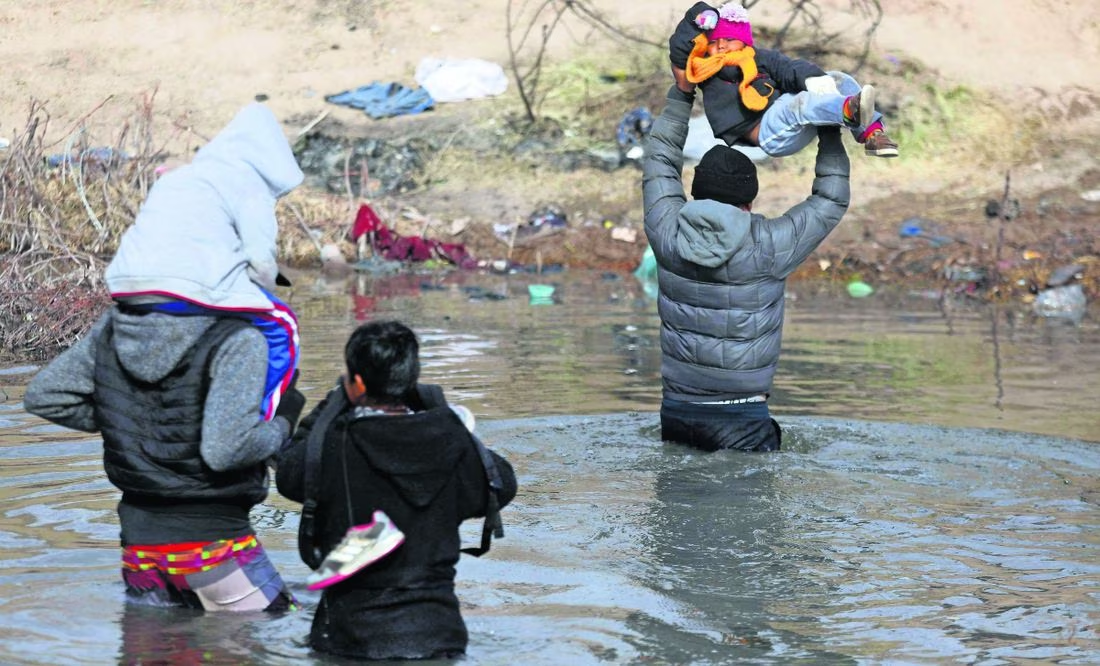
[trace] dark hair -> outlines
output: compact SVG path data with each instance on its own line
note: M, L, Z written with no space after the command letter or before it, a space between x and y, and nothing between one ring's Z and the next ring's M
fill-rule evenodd
M367 395L376 400L387 402L402 402L414 391L420 375L419 345L416 335L410 328L397 321L375 321L360 325L350 336L345 347L345 360L349 377L359 375L364 382Z

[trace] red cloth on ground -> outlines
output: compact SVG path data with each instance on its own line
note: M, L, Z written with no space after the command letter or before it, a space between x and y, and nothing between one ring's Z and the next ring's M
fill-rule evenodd
M391 261L402 261L421 262L436 258L452 263L460 268L469 269L476 268L478 262L465 248L463 244L445 244L433 239L401 236L385 225L369 205L363 203L358 210L355 222L350 233L351 241L357 241L363 234L370 234L371 247L378 256Z

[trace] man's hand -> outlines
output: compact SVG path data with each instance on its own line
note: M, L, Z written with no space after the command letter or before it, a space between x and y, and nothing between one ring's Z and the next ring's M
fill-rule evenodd
M298 419L304 407L306 400L305 396L296 388L296 384L299 374L298 370L295 370L290 383L287 389L282 396L275 412L275 417L282 417L287 420L290 426L290 431L292 434L297 425Z
M671 69L678 89L685 93L693 94L697 85L687 80L686 73L684 69L672 65Z

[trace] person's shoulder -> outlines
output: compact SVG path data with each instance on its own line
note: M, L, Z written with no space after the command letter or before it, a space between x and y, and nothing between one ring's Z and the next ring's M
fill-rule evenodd
M227 318L228 321L222 324L231 328L225 338L225 344L244 349L261 350L266 356L267 350L267 340L261 331L244 319Z

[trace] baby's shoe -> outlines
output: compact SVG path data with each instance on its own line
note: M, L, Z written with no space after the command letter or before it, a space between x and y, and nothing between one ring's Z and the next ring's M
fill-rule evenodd
M859 94L846 98L843 105L843 114L845 123L851 127L869 127L874 120L876 91L872 85L864 85Z
M899 155L898 144L891 139L884 130L878 129L871 133L866 139L864 143L865 153L870 156L885 157L896 157Z
M311 590L322 589L346 579L365 567L388 555L404 541L404 534L396 527L385 513L379 510L373 513L373 521L368 524L351 526L343 539L326 557L318 569L307 576L307 587Z

